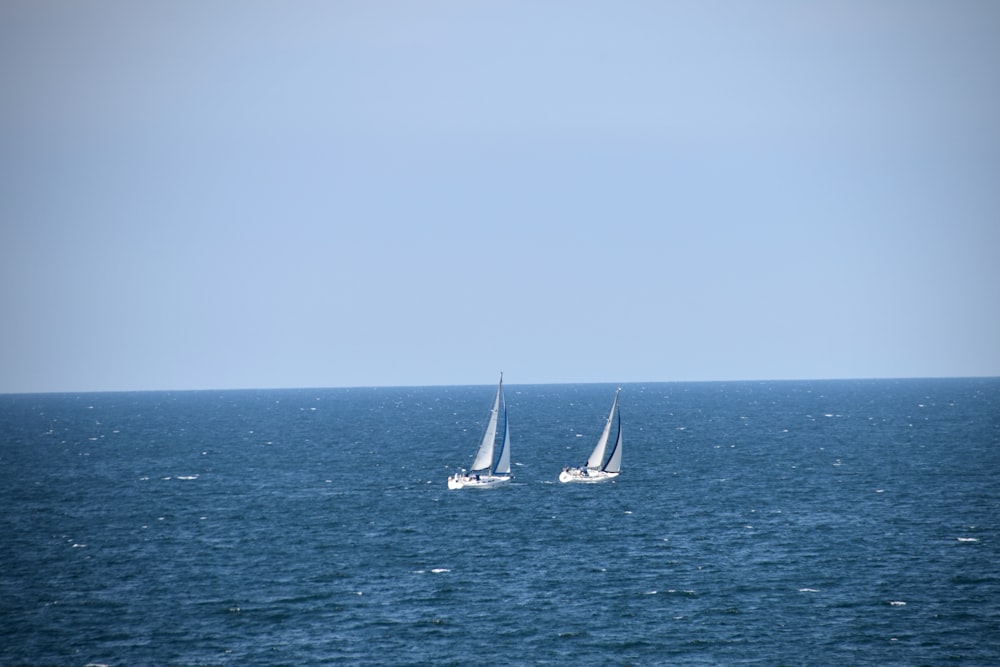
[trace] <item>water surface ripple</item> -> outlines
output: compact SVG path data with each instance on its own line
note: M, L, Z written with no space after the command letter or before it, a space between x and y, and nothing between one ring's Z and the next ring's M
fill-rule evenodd
M620 395L626 452L620 479L599 485L559 484L560 468L583 463L601 428L614 385L507 386L515 481L503 489L448 491L446 476L471 462L494 386L460 387L0 396L0 523L0 665L465 664L644 665L1000 664L1000 379L627 384Z

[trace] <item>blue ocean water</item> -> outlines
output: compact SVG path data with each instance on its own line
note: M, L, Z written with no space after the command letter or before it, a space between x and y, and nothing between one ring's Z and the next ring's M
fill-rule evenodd
M1000 665L1000 379L941 380L625 384L621 396L624 443L623 474L601 485L559 484L559 469L583 463L599 433L615 388L611 385L506 386L516 479L508 488L447 491L446 475L470 463L496 386L0 396L0 665L181 665L428 664L685 665Z

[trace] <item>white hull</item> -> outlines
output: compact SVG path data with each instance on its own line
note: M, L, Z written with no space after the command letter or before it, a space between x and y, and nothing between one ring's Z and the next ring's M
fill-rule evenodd
M448 489L455 490L465 488L493 488L509 484L511 476L498 476L486 474L476 475L466 475L456 474L448 478Z
M621 473L615 472L608 472L597 470L592 470L577 468L563 470L558 477L561 483L594 483L606 481L616 478Z

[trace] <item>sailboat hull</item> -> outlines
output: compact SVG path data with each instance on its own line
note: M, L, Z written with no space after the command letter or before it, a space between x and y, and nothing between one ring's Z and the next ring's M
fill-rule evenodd
M456 474L448 478L448 488L454 490L466 488L478 488L482 489L493 488L504 486L510 483L511 477L507 476L483 474L484 475L464 475Z
M583 468L570 468L562 471L559 476L560 483L595 483L607 481L615 478L621 473L615 472L609 472L597 470L590 470Z

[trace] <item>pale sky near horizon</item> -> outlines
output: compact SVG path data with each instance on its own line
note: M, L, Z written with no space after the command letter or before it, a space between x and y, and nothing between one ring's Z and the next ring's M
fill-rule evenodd
M1000 375L1000 3L988 1L426 2L60 2L13 0L0 6L0 392L468 384L545 383Z

